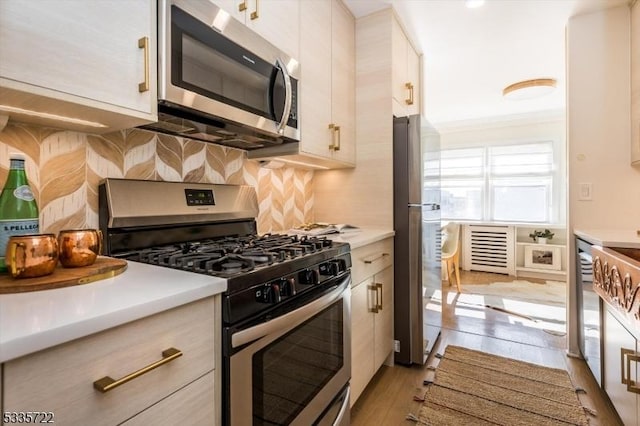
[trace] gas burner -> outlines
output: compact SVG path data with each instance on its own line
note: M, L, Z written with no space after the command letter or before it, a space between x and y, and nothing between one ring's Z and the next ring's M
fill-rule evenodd
M254 270L255 264L253 260L240 255L230 254L218 259L213 259L206 261L204 268L204 272L215 276L228 277Z
M221 271L225 273L237 273L241 271L242 269L242 263L240 262L233 261L230 261L223 263L219 266L221 266Z
M277 252L268 252L263 249L259 248L249 248L242 251L238 253L245 258L251 259L257 264L261 266L273 264L275 262L279 262L284 260L286 258Z

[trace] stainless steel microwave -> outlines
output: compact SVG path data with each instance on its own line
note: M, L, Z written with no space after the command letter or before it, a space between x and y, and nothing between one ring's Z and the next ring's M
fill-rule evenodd
M296 60L278 49L259 35L208 0L160 0L158 14L158 122L143 127L153 130L248 150L289 144L292 152L297 152L297 143L300 138L298 106L300 67Z

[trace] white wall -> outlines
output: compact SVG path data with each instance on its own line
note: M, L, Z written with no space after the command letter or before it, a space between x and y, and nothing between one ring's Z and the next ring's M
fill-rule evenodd
M640 228L640 170L630 166L630 58L629 7L623 6L601 12L579 16L570 20L568 30L568 78L570 83L568 93L569 187L569 205L571 225L575 228ZM578 187L579 183L593 183L592 201L578 201Z
M640 170L630 167L630 20L629 7L625 5L603 11L577 16L569 20L567 31L567 78L568 84L567 113L569 185L569 229L605 228L616 229L640 229ZM574 328L577 323L575 308L576 293L575 272L571 267L569 272L569 352L577 353L577 337ZM593 183L592 201L578 201L578 183ZM570 266L575 264L574 246L570 245Z

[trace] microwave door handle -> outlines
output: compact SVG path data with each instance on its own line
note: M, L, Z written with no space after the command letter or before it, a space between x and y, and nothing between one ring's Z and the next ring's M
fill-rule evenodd
M280 58L276 59L276 63L282 72L284 78L285 86L285 102L282 119L281 120L277 127L277 133L282 134L287 123L291 111L292 99L292 95L291 80L285 65Z

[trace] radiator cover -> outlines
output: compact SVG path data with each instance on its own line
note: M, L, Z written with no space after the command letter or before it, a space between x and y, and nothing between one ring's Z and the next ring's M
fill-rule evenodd
M507 226L469 225L465 225L463 233L463 269L473 271L480 271L515 275L515 234L513 226Z

